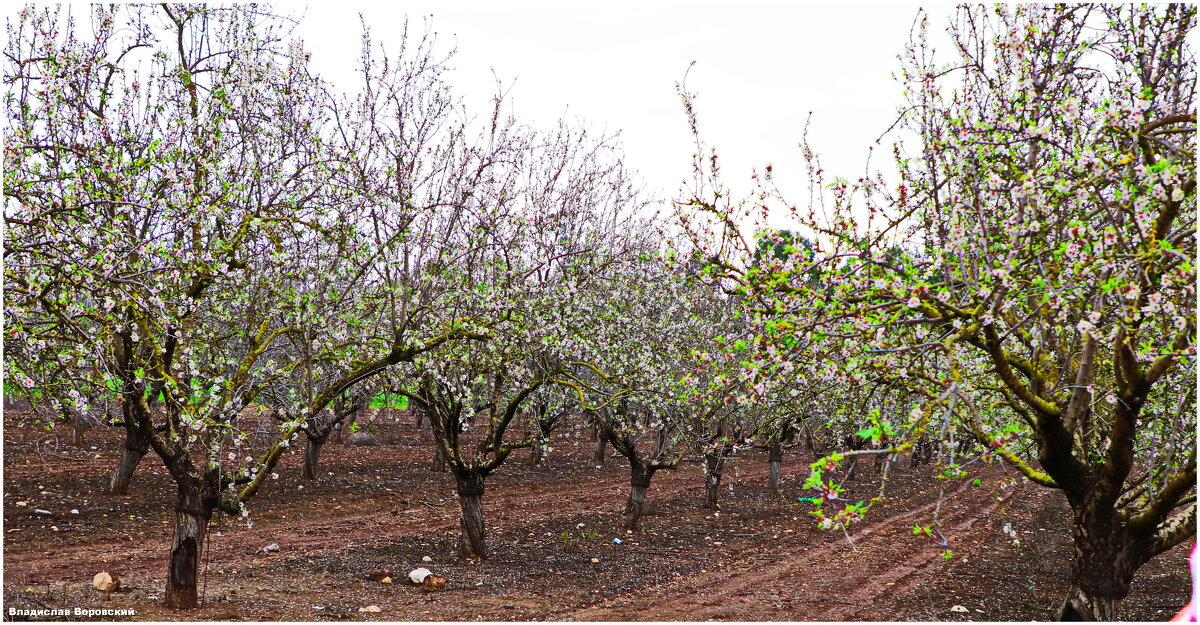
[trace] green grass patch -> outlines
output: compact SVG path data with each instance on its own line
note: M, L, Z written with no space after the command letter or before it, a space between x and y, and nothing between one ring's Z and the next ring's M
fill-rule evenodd
M382 393L372 398L369 407L373 409L384 408L401 409L399 410L407 409L409 403L406 396L398 394Z

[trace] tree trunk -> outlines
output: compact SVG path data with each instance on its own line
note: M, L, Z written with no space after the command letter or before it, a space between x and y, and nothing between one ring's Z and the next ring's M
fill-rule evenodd
M602 465L605 463L605 447L607 442L607 438L604 432L600 432L597 436L596 441L596 445L593 458L595 464Z
M169 564L168 577L164 606L173 609L193 609L199 606L198 587L200 572L200 565L207 525L212 513L212 508L204 504L200 496L180 494L176 510L176 520Z
M127 495L132 478L139 463L149 449L149 439L145 436L135 427L126 425L126 433L125 448L122 456L115 469L110 482L109 493L116 495Z
M1121 599L1113 597L1096 596L1090 595L1080 587L1072 585L1064 602L1057 613L1057 621L1119 621L1119 611Z
M456 473L457 488L461 510L460 524L461 528L460 556L464 558L471 558L488 559L488 554L485 541L485 533L483 511L481 502L484 491L484 477L476 473Z
M705 491L705 507L712 509L718 508L719 493L722 474L724 453L720 450L705 453L706 472Z
M446 461L444 455L439 446L435 452L435 456L430 468L431 472L442 472L446 470Z
M653 472L631 461L631 485L630 494L623 512L623 529L630 530L636 530L642 517L646 514L647 510L646 492L651 480Z
M783 452L782 445L776 441L769 443L768 454L769 469L768 486L769 490L777 495L781 495L780 475Z
M542 463L545 458L545 443L543 438L539 436L532 446L529 462L529 466L537 466Z
M73 445L77 447L85 447L85 433L88 428L87 424L84 420L82 415L76 415L72 423L73 437Z
M1093 501L1085 501L1076 504L1073 522L1074 553L1072 560L1070 590L1058 613L1058 619L1066 621L1090 620L1109 621L1118 619L1121 601L1127 596L1130 584L1137 569L1149 559L1149 555L1123 536L1122 528L1112 516Z
M319 455L322 447L326 440L325 438L316 438L310 435L307 438L307 444L304 459L303 478L310 480L318 480L317 474L319 459Z
M432 427L430 417L422 411L414 409L421 440L426 441L432 440Z

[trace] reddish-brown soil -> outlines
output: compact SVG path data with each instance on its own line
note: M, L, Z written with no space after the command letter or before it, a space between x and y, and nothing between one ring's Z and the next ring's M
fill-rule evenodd
M1065 592L1070 540L1062 495L1030 484L1001 487L1007 476L999 466L978 467L969 480L948 484L939 516L949 547L912 535L913 523L932 523L941 485L928 467L896 466L885 499L851 534L853 547L842 534L818 532L799 497L810 458L795 450L785 458L782 499L766 492L766 458L757 451L738 456L726 474L720 511L703 508L703 478L699 461L656 475L648 493L658 508L636 534L616 529L628 484L627 462L611 457L599 469L590 460L592 444L578 422L556 437L549 467L529 467L519 451L488 482L484 503L491 559L481 562L457 559L458 507L450 474L430 472L431 444L421 441L410 421L379 429L397 440L380 447L326 444L320 482L301 481L299 449L286 456L274 480L251 502L253 528L240 519L214 519L205 556L202 608L182 613L162 608L174 489L153 453L139 467L129 497L103 494L124 433L114 428L91 430L85 448L68 446L69 432L19 425L11 414L4 435L4 595L6 608L119 608L136 610L136 620L588 620L786 620L1049 620ZM1130 620L1164 620L1185 604L1190 587L1185 545L1143 567L1122 612ZM408 571L421 565L449 579L449 589L427 594L405 580ZM119 574L125 587L108 595L91 590L91 576L102 569ZM871 498L879 486L869 470L847 495L855 500ZM367 578L372 569L394 570L397 581L388 585ZM998 529L1009 522L1022 540L1018 548ZM362 614L358 609L373 605L382 611ZM278 552L261 550L275 542Z

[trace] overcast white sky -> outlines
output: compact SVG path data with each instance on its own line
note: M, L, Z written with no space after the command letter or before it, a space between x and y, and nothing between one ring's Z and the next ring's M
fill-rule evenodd
M519 120L547 128L564 114L584 120L596 129L620 130L628 164L640 173L647 189L671 199L690 170L692 148L687 123L675 86L695 60L686 88L697 95L702 137L720 151L725 179L748 191L751 168L772 163L780 181L791 180L790 189L802 190L799 142L807 112L814 112L810 136L829 174L851 178L862 174L868 145L893 122L901 87L891 78L919 5L902 3L717 2L490 2L406 1L386 4L349 1L283 5L289 11L306 13L299 29L319 73L333 80L351 75L359 49L359 12L365 15L374 37L394 47L405 14L419 31L427 15L443 49L457 48L450 80L476 111L482 111L495 91L495 76L513 85L509 95ZM951 9L943 4L930 7L932 33L943 29Z

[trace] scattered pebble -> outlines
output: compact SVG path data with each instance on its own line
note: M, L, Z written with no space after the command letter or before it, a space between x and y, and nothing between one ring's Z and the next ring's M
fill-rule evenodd
M427 555L422 557L422 561L427 563L432 562L432 558Z
M432 574L431 571L423 567L411 570L408 576L411 582L415 584L420 584L424 581L426 577Z
M17 501L15 505L19 507L23 507L27 506L27 502L23 501Z
M72 514L76 515L80 514L80 511L77 509L73 509L69 512Z
M371 605L365 607L359 608L359 613L378 613L382 611L380 607L376 605Z
M963 613L969 612L967 608L961 605L955 605L950 608L950 612Z
M106 592L111 592L117 590L120 586L120 580L118 576L105 571L102 571L94 575L92 582L93 588L99 591Z
M276 543L272 543L262 548L262 552L276 552L280 551L280 546Z
M35 509L35 513L39 514L48 515L52 514L50 511L42 509Z
M592 557L591 560L592 563L599 563L600 560L597 558Z

